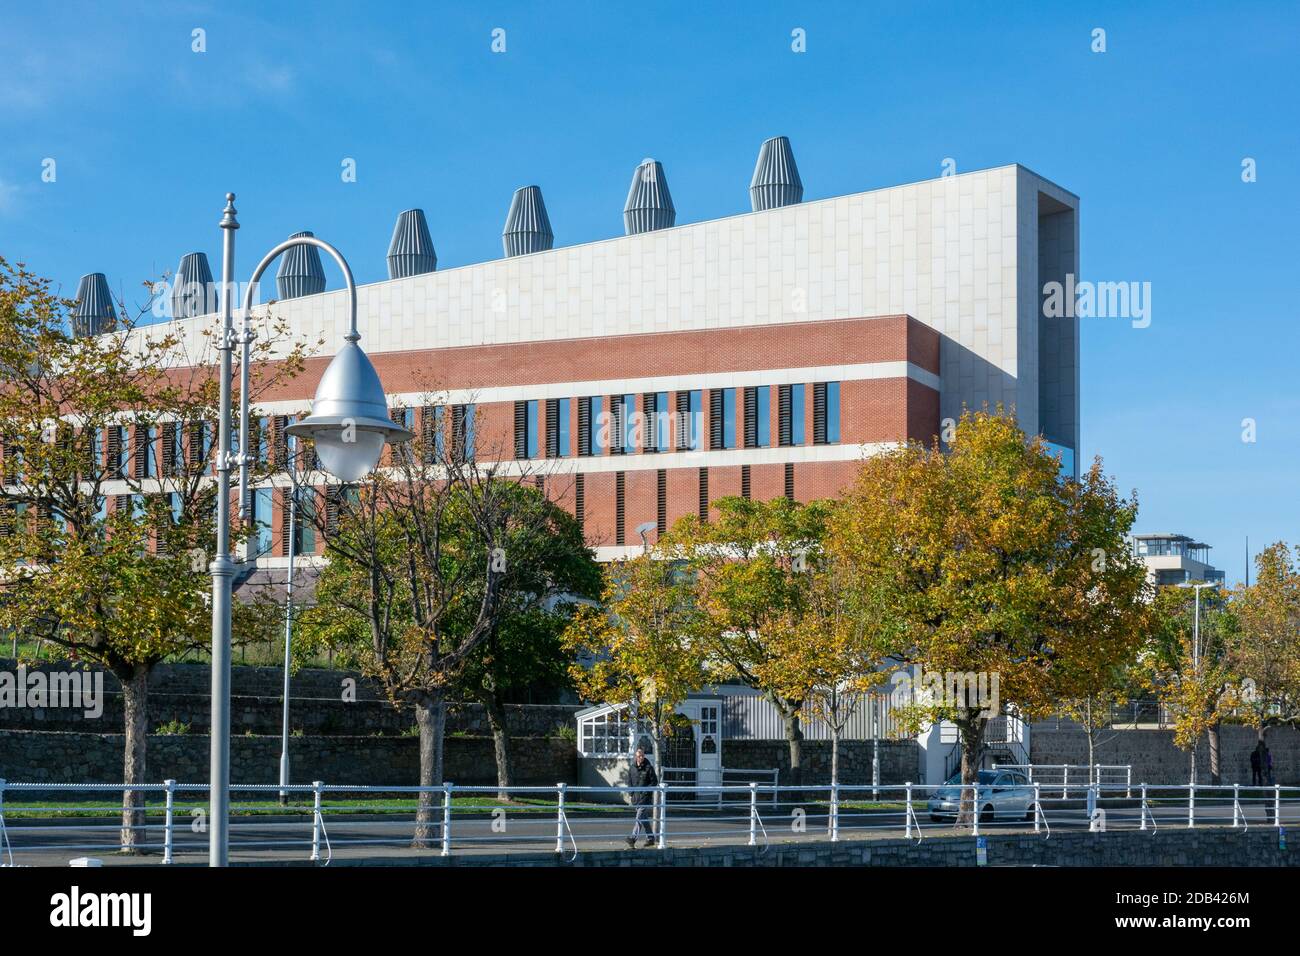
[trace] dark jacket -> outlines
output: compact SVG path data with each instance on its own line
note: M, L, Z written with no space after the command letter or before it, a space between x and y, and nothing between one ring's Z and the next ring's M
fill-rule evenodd
M633 759L628 772L628 786L633 788L652 787L658 786L658 777L650 760L647 757L639 767ZM632 805L648 805L653 802L654 794L647 791L634 792L630 793Z

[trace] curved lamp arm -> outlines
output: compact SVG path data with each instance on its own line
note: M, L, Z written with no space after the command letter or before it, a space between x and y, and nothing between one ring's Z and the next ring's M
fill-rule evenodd
M239 465L240 469L239 518L241 523L246 520L249 507L249 460L248 433L249 405L248 393L249 385L249 345L252 339L248 327L253 295L262 276L270 265L285 252L297 246L314 246L328 253L342 270L349 299L349 331L345 338L348 342L356 342L360 338L357 328L357 298L355 282L349 265L339 251L331 244L313 236L301 236L285 240L269 251L258 264L245 291L241 316L242 333L240 418L239 427Z

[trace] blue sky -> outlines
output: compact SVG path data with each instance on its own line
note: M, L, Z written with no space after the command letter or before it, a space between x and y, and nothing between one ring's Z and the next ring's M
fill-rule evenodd
M647 154L664 162L681 223L744 212L757 143L771 134L791 136L809 200L934 177L947 156L963 171L1019 162L1081 196L1082 279L1152 283L1152 323L1146 330L1112 318L1083 320L1082 462L1099 453L1122 488L1140 494L1139 531L1172 530L1200 536L1233 581L1245 571L1245 541L1300 540L1300 309L1295 292L1300 191L1300 5L1293 3L712 4L375 3L217 3L8 5L0 38L0 253L62 283L70 296L81 273L102 270L127 301L141 301L140 282L174 268L182 253L201 248L218 267L221 196L239 193L241 270L290 232L305 228L341 241L360 282L380 280L394 216L412 205L427 210L441 268L499 257L501 226L512 190L528 182L542 185L559 245L617 236L630 170ZM342 158L357 160L357 183L340 181ZM807 53L791 53L791 29L806 30ZM494 28L506 29L506 54L489 51ZM1245 157L1257 161L1258 182L1240 181ZM40 181L45 157L57 160L57 182ZM1091 52L1091 31L1106 29L1106 53ZM207 53L190 51L194 28L206 30ZM1256 420L1257 441L1242 442L1244 418Z

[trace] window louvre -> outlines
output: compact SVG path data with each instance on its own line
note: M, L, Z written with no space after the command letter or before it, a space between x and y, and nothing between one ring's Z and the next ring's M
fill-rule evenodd
M657 424L658 418L657 393L647 392L642 395L642 416L643 420L642 439L642 451L648 453L658 452L657 437Z
M723 448L724 430L723 412L724 408L724 397L722 389L711 389L710 394L710 450L719 450Z
M758 441L757 416L758 388L754 386L744 387L744 447L749 448L757 447Z
M659 535L665 534L667 527L667 472L660 469L657 473L657 531Z
M794 463L786 463L784 469L784 493L786 498L791 501L795 501L794 470Z
M709 476L707 468L699 468L699 487L698 510L700 519L704 521L708 521L710 504L709 497Z
M422 460L424 464L432 464L437 461L439 448L438 433L441 423L441 407L427 405L422 407L420 415L420 437Z
M121 468L121 428L117 426L110 426L106 433L106 469L109 479L119 479L124 477Z
M778 386L778 442L781 447L793 445L792 426L792 386L787 384Z
M272 439L271 444L271 466L273 471L280 471L287 470L289 462L287 429L289 422L288 416L279 415L271 418Z
M291 534L294 522L291 518L292 490L286 489L281 491L281 515L282 519L280 539L281 555L287 557L290 551Z
M813 387L814 401L814 432L813 439L815 444L827 444L827 392L826 383L815 383Z
M610 453L620 455L625 453L624 444L626 440L626 431L624 423L625 403L622 395L611 396L611 430Z
M575 476L575 517L580 531L584 531L585 521L585 477L582 473Z
M592 452L591 432L592 426L592 397L579 397L578 402L578 456L590 456Z
M528 434L527 405L527 401L514 401L514 455L516 459L525 459L527 455Z
M741 496L747 500L751 498L751 467L748 465L741 465Z
M560 399L547 399L546 404L546 456L550 458L559 457L561 453L560 444Z
M616 487L615 516L615 542L616 546L623 546L625 542L625 472L617 472L615 477Z
M675 448L679 451L689 450L690 444L691 425L690 420L690 391L677 391L675 397L675 403L677 420L676 425Z

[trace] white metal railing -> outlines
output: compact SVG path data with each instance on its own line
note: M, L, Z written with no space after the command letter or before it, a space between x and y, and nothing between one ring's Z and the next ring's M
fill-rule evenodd
M1155 831L1159 827L1280 827L1300 823L1300 792L1283 786L1091 784L1084 789L1085 800L1063 797L1057 788L1036 779L1032 784L997 788L990 785L781 785L753 782L705 787L709 801L672 801L668 793L696 788L663 785L635 790L621 786L463 786L447 783L437 787L300 784L287 786L288 805L279 804L279 784L232 786L231 853L246 861L304 858L323 866L341 857L429 853L554 853L569 861L583 851L623 849L631 835L635 813L627 805L633 793L648 794L650 812L643 815L654 847L725 844L764 846L776 841L905 838L918 841L928 834L1025 830L1050 836L1052 831L1074 829ZM0 863L60 863L74 856L116 853L123 844L122 795L128 791L141 796L140 821L127 824L137 851L158 855L163 865L207 855L207 785L172 782L145 785L0 783Z
M1012 770L1025 773L1030 782L1037 782L1050 789L1059 790L1062 796L1067 798L1072 788L1081 793L1094 786L1124 787L1126 797L1131 797L1132 783L1132 765L1091 764L1087 765L1071 764L994 763L992 769L997 770Z

